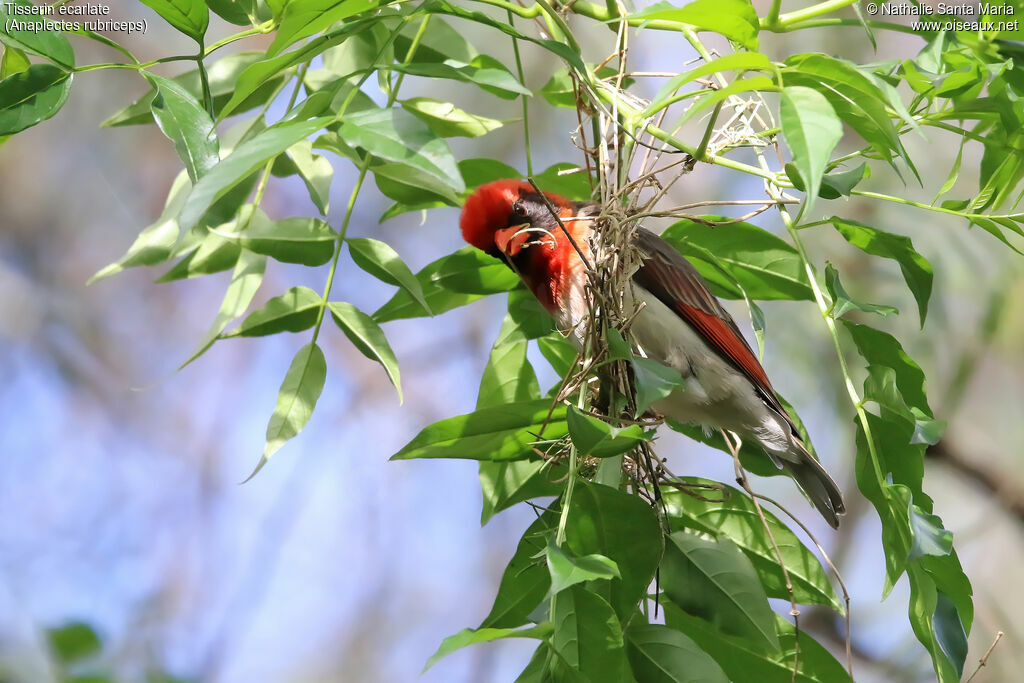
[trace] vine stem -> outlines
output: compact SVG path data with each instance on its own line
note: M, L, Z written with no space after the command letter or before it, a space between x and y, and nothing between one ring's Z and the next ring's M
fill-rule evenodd
M1024 220L1024 213L993 215L958 211L938 206L934 206L895 196L874 192L853 189L850 194L902 204L909 206L968 219L997 219Z
M241 228L241 232L247 230L250 225L263 198L269 179L275 159L271 158L265 165L253 199L253 207ZM296 75L296 82L289 99L286 110L291 109L296 100L304 78L305 73L309 66L307 62L300 67Z
M531 151L528 100L526 94L521 94L520 98L522 105L524 129L524 142L526 154L527 175L533 177L532 155ZM523 67L519 48L518 39L513 36L512 41L514 55L519 81L525 88L525 80ZM507 13L509 25L513 25L513 12L509 9Z
M270 32L277 28L276 22L272 20L253 28L226 37L207 47L200 46L200 51L198 55L179 55L162 58L143 63L139 63L136 57L126 49L101 39L93 35L83 34L84 36L116 48L133 60L133 64L121 63L100 63L76 67L72 71L76 73L107 69L130 69L138 71L160 64L176 61L200 61L222 47L251 36L265 34Z
M206 109L211 118L215 118L215 114L212 94L209 81L208 73L204 62L205 52L204 42L201 38L199 41L199 50L195 58L200 77L202 92ZM298 91L297 87L293 95L293 100ZM298 82L301 84L301 77Z
M845 7L855 4L859 0L827 0L810 7L780 15L775 23L771 25L764 25L765 28L771 29L776 26L782 28L834 12Z
M322 328L324 316L337 271L338 264L357 199L363 185L373 157L368 151L359 166L359 174L350 194L341 226L336 240L335 247L316 320L311 343L316 343ZM430 19L431 15L427 14L423 17L418 30L412 41L403 61L403 65L410 63L419 46ZM390 108L395 102L405 74L401 72L390 90L385 108ZM352 99L368 76L369 71L360 81L340 107L336 117L340 119ZM402 27L398 27L387 44L389 45Z
M814 269L810 261L803 241L787 209L779 204L780 214L798 252L808 278L814 297L833 343L847 392L854 407L864 432L874 472L880 488L884 489L887 485L866 413L863 406L863 401L854 385L844 356L835 321L830 314L831 307L826 301L817 281Z

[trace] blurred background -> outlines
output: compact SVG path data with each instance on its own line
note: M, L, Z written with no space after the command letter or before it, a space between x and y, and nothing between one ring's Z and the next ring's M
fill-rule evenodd
M257 462L281 378L307 334L222 341L180 373L174 369L192 353L218 309L229 273L156 286L163 269L134 269L86 288L86 279L122 254L139 230L157 216L181 162L155 125L101 130L98 123L148 90L145 80L128 70L78 74L68 103L55 119L17 135L0 150L0 681L49 681L89 675L119 681L513 681L535 645L515 639L461 650L419 675L444 636L479 623L489 610L505 564L535 513L520 504L481 527L476 463L469 461L387 462L423 425L473 409L479 378L504 313L505 296L492 297L435 318L387 323L385 329L400 361L406 400L401 407L382 370L359 354L332 325L322 338L329 366L326 386L311 423L250 482L241 484ZM1024 282L1019 255L956 219L893 204L838 200L817 208L910 236L937 274L930 316L922 331L896 264L863 256L826 226L804 233L820 268L832 260L854 298L899 306L902 315L882 321L926 371L932 406L950 428L928 464L925 481L975 588L976 608L967 673L1001 630L1007 634L975 681L1009 681L1024 667L1024 595L1018 590L1024 560L1024 353ZM850 512L838 534L828 529L786 479L755 480L755 487L801 514L837 563L850 591L857 678L862 681L929 681L935 676L906 619L907 579L882 603L883 565L877 517L853 484L852 417L829 341L813 305L766 303L766 369L807 424L826 465L845 489ZM461 246L455 208L377 221L390 203L368 182L360 198L349 235L377 237L393 245L414 271ZM877 53L858 28L762 37L763 51L775 58L816 49L859 61L913 56L924 44L915 36L881 37ZM930 202L954 161L956 143L931 134L905 140L925 180L920 188L879 169L866 186ZM576 113L537 103L531 122L535 168L582 160L570 141ZM753 199L763 196L758 182L701 165L676 186L668 206L704 199ZM463 85L409 78L402 96L427 95L494 118L517 119L520 107ZM731 459L664 430L657 447L676 473L732 480ZM146 17L151 31L143 37L114 36L145 60L195 49L143 6L125 2L118 18ZM631 46L634 69L679 71L694 55L676 36L643 31ZM521 127L514 122L483 138L453 140L456 158L492 157L526 170ZM343 257L333 296L372 312L393 293ZM322 290L327 271L271 263L254 307L296 285ZM295 177L272 180L262 207L272 216L315 215L304 186ZM844 622L829 612L807 609L800 623L838 654L845 638ZM334 158L331 223L336 227L355 176L348 162ZM560 65L525 45L526 85L537 90ZM581 32L591 61L602 61L612 47L610 31ZM976 190L977 150L967 149L955 198ZM115 54L89 41L75 41L78 64L111 61ZM457 29L504 61L511 59L509 42L479 39L471 26ZM532 355L544 386L556 380L538 353ZM781 229L770 211L755 221L772 231ZM208 34L219 39L232 29L214 21ZM651 95L662 83L638 83L637 93ZM731 308L749 333L743 306ZM257 37L240 49L266 47Z

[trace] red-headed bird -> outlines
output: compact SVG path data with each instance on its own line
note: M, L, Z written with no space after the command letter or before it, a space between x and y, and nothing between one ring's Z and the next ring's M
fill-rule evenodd
M732 318L708 288L694 266L660 237L641 227L635 231L635 244L640 254L640 266L633 275L633 297L644 305L630 329L643 354L677 370L687 380L682 388L652 405L657 412L681 422L730 431L761 446L774 463L793 477L831 527L838 527L838 516L846 510L839 489L819 463L807 451L796 428L780 402L762 366ZM600 214L600 205L593 202L574 202L556 195L546 194L566 229L573 235L574 247L537 191L525 181L501 180L483 185L466 201L459 224L465 241L502 260L516 270L563 331L578 343L587 311L585 299L586 267L576 248L592 263L591 240L594 218Z

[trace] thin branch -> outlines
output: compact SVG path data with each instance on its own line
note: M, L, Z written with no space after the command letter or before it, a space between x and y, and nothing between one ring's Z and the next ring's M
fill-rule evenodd
M991 645L982 657L980 658L978 666L965 683L970 683L980 671L987 663L988 659L1004 634L1003 631L997 631L995 638Z
M736 480L750 496L763 527L770 541L775 555L784 577L786 589L789 594L791 607L790 614L793 618L795 631L794 638L793 672L792 681L795 683L799 670L799 655L800 651L799 638L800 631L799 624L800 611L796 603L795 594L790 576L776 540L759 502L750 484L740 460L739 454L741 443L739 436L726 430L719 430L733 458L736 476ZM735 440L730 438L730 433Z

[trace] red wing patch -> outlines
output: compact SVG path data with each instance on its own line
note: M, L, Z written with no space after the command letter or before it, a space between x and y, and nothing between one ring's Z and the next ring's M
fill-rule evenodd
M737 336L732 327L720 317L700 310L679 301L675 307L676 312L701 335L710 346L722 356L730 361L770 396L774 395L773 389L763 368L745 341Z
M637 283L674 311L706 341L710 347L742 373L756 386L769 406L786 416L766 374L754 353L731 317L709 290L703 279L691 263L661 238L641 228L636 232L637 242L644 259L634 278Z

